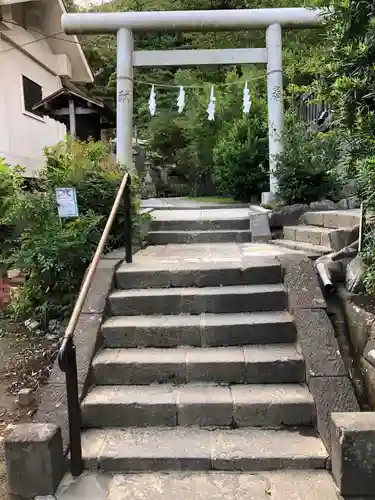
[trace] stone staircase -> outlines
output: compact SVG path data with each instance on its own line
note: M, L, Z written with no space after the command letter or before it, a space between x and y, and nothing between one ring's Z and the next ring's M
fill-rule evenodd
M271 243L285 247L292 250L305 252L312 257L316 257L339 250L356 240L358 236L359 214L359 210L345 210L341 211L333 210L334 211L308 212L301 217L300 224L293 226L284 226L283 231L283 239L274 239Z
M180 220L153 220L151 223L151 230L148 234L148 245L155 245L197 243L251 242L250 221L249 217L243 218L217 219Z
M92 366L93 384L82 404L84 429L82 435L84 461L86 469L117 472L188 471L252 471L325 469L328 455L314 428L315 418L314 401L305 384L305 365L296 343L296 331L293 320L287 309L287 294L282 282L283 275L280 263L270 254L238 258L233 244L170 245L149 247L137 254L132 265L124 264L116 272L116 290L111 293L108 300L109 317L102 326L103 347L95 356ZM227 236L245 231L243 221L234 227L221 221L213 230L208 223L174 224L154 224L150 238L154 241L190 241L193 233L210 237L217 231L223 231ZM224 246L225 256L219 253Z

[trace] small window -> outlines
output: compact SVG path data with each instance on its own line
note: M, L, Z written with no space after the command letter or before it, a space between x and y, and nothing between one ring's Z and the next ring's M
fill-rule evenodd
M39 111L32 110L33 106L42 100L42 87L28 78L22 75L23 93L24 107L25 111L29 112L38 116L43 116Z

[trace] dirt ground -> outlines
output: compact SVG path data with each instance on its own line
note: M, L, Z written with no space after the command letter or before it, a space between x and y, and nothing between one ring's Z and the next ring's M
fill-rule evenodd
M351 300L358 306L365 310L366 311L372 314L375 314L375 297L363 294L361 295L353 296Z
M58 350L58 343L46 339L43 334L38 334L28 331L23 324L10 323L4 320L0 320L0 500L7 500L8 498L3 444L6 437L16 423L31 421L37 409L37 404L40 388L48 382L49 374ZM32 403L27 406L20 406L17 401L18 391L23 388L32 388L34 398Z

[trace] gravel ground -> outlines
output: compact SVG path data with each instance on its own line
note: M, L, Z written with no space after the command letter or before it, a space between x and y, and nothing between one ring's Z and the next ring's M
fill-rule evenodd
M58 346L56 342L46 340L43 334L39 335L27 331L23 324L8 323L3 320L0 324L0 500L8 499L3 447L4 439L16 423L31 421L33 416L37 409L37 403L40 388L48 382L50 370L57 353ZM17 402L18 391L23 388L31 388L34 395L34 400L29 406L20 406Z

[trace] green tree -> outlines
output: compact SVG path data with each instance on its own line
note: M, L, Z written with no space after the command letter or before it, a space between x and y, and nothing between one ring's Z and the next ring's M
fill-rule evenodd
M151 150L159 154L166 163L175 163L179 173L187 179L193 192L202 193L206 186L211 186L216 158L214 151L221 136L229 134L229 129L237 113L242 114L241 96L236 104L230 102L224 95L234 89L222 89L222 85L227 83L228 75L234 74L239 82L243 75L251 75L251 79L261 77L255 93L260 99L266 96L266 72L262 66L252 67L251 71L245 66L203 67L181 70L177 68L137 68L135 72L134 101L134 122L142 137L149 140ZM292 102L295 97L314 81L321 59L320 54L323 49L321 30L285 30L283 35L285 84L285 103ZM149 50L181 48L189 49L208 48L265 47L265 31L263 29L225 33L193 33L155 32L135 33L135 49L140 50ZM82 42L95 76L95 84L87 86L91 93L115 108L116 76L116 41L112 35L82 36ZM133 0L113 0L88 10L98 9L106 11L153 10L208 10L249 8L246 0ZM214 84L217 97L217 111L214 123L208 122L206 111L210 84ZM250 8L268 7L296 7L295 0L277 0L277 5L271 0L254 0ZM177 114L175 103L179 84L186 86L186 108L181 116ZM156 85L157 97L156 117L150 118L148 104L151 82ZM300 0L297 5L311 5L315 0ZM224 103L223 107L219 112L220 103ZM267 162L263 168L269 168Z
M349 130L352 134L363 133L375 136L375 74L374 70L375 52L375 5L373 0L331 0L328 7L326 0L320 2L327 8L326 25L326 37L330 44L329 51L326 52L323 68L323 90L329 98L335 113L336 123L339 128Z

